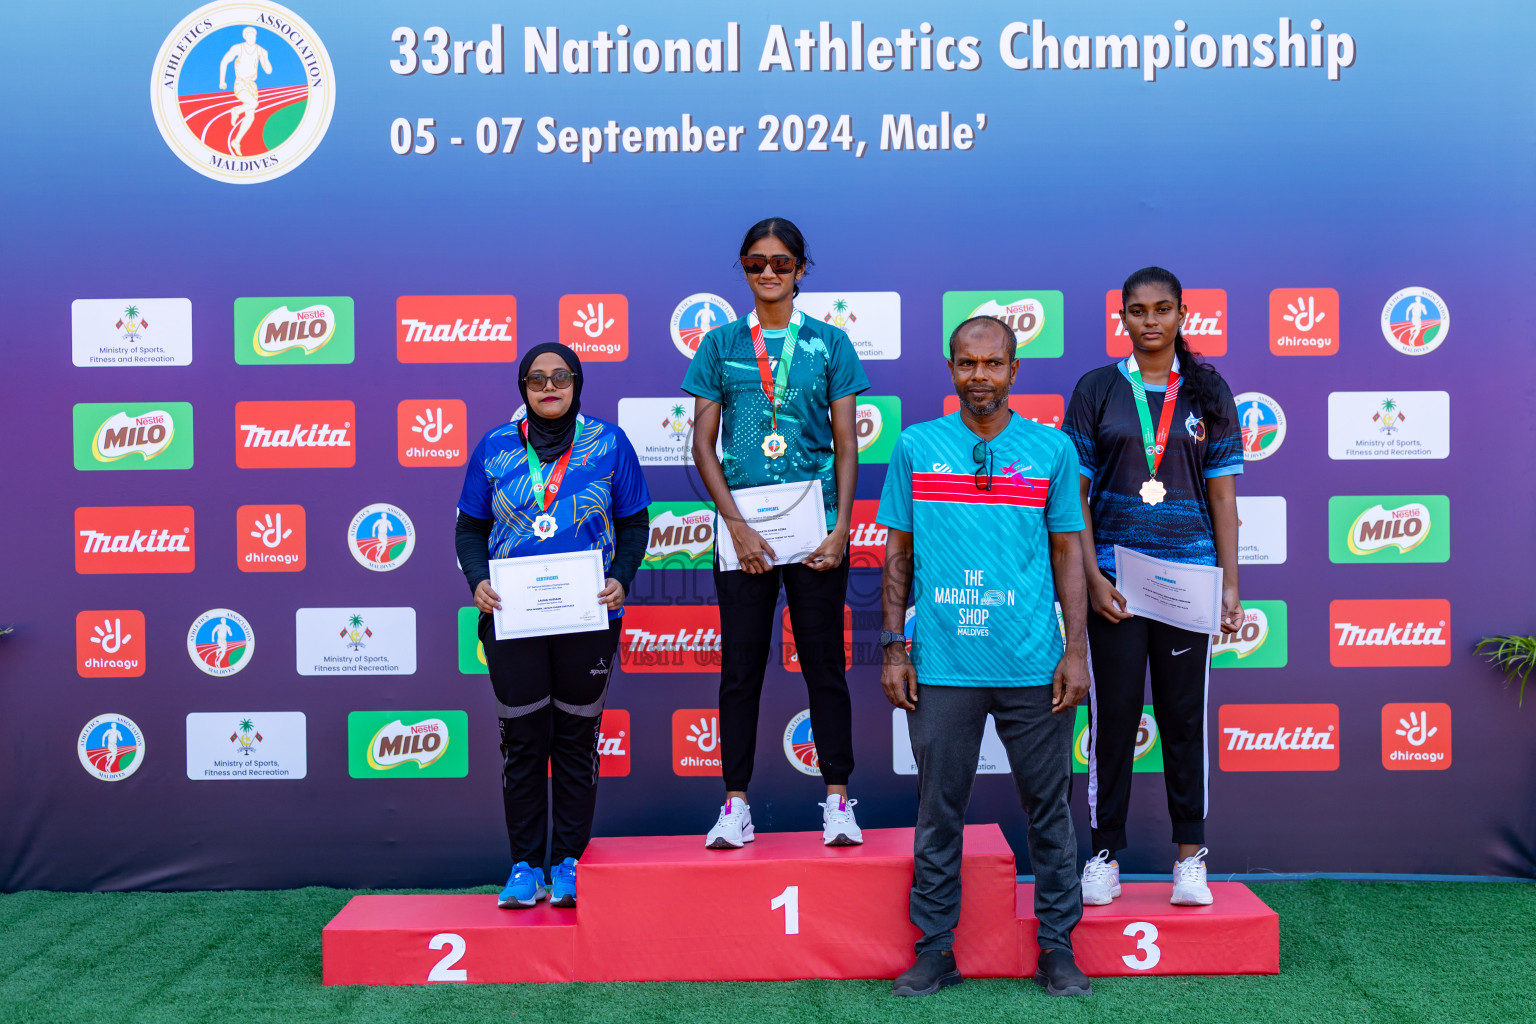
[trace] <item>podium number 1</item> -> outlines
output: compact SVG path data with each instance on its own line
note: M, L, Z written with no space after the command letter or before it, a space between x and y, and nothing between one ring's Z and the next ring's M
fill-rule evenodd
M467 946L463 937L454 933L439 933L431 938L428 945L433 950L448 948L447 954L433 966L427 978L427 982L467 982L467 969L452 967L464 956Z
M786 935L797 935L799 931L799 911L798 886L792 885L786 887L780 894L772 899L770 903L770 910L784 909L784 931Z

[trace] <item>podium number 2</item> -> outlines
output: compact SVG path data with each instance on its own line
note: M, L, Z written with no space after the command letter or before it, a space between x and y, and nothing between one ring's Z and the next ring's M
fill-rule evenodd
M795 935L799 933L799 913L798 886L792 885L787 887L777 896L770 901L770 910L784 909L784 930L786 935Z
M1156 943L1159 934L1156 926L1149 922L1134 922L1125 927L1123 934L1137 939L1136 947L1138 951L1136 955L1125 955L1121 958L1128 968L1139 971L1151 970L1159 963L1162 951Z
M455 933L440 933L430 938L429 949L436 950L448 947L448 952L432 968L427 977L427 982L467 982L467 969L452 967L464 956L467 946L463 937Z

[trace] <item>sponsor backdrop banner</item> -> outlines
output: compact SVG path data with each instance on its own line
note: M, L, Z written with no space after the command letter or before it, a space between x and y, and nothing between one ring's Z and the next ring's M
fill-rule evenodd
M734 258L744 229L768 214L796 220L811 246L801 308L848 331L872 384L858 404L859 469L846 628L861 820L866 827L911 825L916 794L906 730L878 689L879 491L901 430L956 408L943 361L950 327L980 311L1008 321L1021 357L1012 408L1056 428L1079 375L1130 350L1115 313L1124 276L1154 262L1183 277L1189 342L1224 373L1237 397L1247 463L1240 483L1243 632L1214 646L1208 709L1212 870L1533 874L1536 792L1530 716L1471 649L1480 636L1533 629L1530 318L1521 305L1534 271L1532 9L1510 4L1321 4L911 2L647 7L604 0L564 10L470 0L453 5L89 0L14 10L0 256L10 440L0 448L2 624L0 791L0 887L73 889L485 884L506 874L494 697L452 541L452 511L475 443L517 411L516 361L533 343L561 339L584 358L584 412L622 425L642 461L655 504L602 728L598 834L703 834L719 805L719 619L709 557L718 524L689 461L694 404L678 388L702 335L752 306ZM768 666L751 804L762 829L818 828L819 762L788 625ZM1155 709L1147 708L1124 868L1166 871L1170 854ZM970 817L1000 823L1022 852L1026 825L989 732ZM1085 855L1087 774L1074 793Z

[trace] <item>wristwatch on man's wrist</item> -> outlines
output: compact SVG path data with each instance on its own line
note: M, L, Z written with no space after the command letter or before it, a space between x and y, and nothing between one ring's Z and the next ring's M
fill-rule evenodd
M905 641L905 637L903 633L882 630L879 635L878 643L882 649L896 643Z

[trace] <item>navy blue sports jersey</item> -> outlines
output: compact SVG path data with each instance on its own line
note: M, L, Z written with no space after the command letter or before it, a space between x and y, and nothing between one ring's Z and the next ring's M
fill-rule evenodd
M1130 375L1132 357L1086 373L1075 386L1062 427L1077 449L1081 474L1091 480L1089 504L1099 567L1113 575L1115 544L1169 561L1208 565L1216 565L1214 534L1205 482L1214 477L1243 473L1241 435L1233 396L1224 381L1220 385L1222 424L1214 427L1206 411L1192 405L1188 389L1180 386L1167 445L1156 476L1168 490L1164 501L1154 506L1143 502L1139 492L1149 473ZM1160 419L1164 389L1146 386L1148 406L1154 427Z

